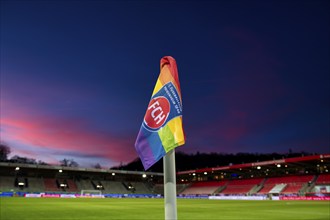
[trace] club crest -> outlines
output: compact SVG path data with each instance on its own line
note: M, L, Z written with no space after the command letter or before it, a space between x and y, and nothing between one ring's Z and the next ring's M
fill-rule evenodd
M169 115L171 109L170 104L167 98L163 96L159 96L152 99L151 100L149 104L145 115L143 124L147 129L152 131L156 131L162 127L166 121Z

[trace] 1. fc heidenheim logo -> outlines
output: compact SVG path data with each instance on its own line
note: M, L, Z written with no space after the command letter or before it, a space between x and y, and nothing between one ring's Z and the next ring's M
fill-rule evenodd
M167 119L170 112L170 104L167 98L163 96L159 96L157 97L152 99L149 104L148 107L147 111L144 118L144 122L145 128L152 131L156 131L163 126Z

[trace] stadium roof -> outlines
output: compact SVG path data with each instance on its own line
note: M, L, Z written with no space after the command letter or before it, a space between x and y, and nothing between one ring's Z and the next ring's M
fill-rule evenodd
M284 158L282 159L265 161L249 163L239 164L224 166L215 167L183 171L177 172L178 175L204 174L209 173L217 173L221 172L234 173L246 173L247 170L252 173L261 172L267 173L272 171L280 173L278 168L285 168L284 173L288 173L290 169L290 173L312 173L329 172L330 168L330 154L323 154L319 155L305 156L300 157L290 158Z
M47 172L57 172L60 170L70 172L75 172L96 173L110 174L114 173L119 174L140 175L146 174L148 175L159 176L163 176L163 173L150 172L136 171L116 170L112 169L107 169L87 168L74 167L58 166L45 165L33 164L11 163L4 162L0 162L0 171L2 167L3 168L7 169L11 167L13 168L12 170L17 167L23 168L27 168L31 170L37 170L44 173Z

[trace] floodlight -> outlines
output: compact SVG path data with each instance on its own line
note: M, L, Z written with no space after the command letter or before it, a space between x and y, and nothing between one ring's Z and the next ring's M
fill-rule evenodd
M143 174L142 177L145 178L148 176L145 174Z
M16 167L15 169L16 171L20 170L20 167Z

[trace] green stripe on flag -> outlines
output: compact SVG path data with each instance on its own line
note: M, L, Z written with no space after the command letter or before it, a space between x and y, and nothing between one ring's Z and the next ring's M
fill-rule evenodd
M172 132L168 125L167 125L158 131L158 134L162 142L162 144L166 153L178 146L178 144L176 143Z

